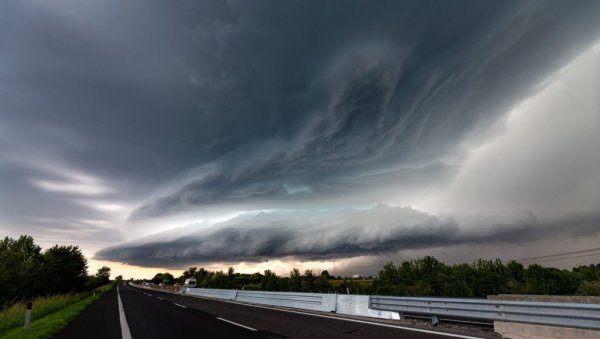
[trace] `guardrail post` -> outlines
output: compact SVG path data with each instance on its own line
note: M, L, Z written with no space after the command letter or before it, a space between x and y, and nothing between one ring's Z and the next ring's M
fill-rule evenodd
M24 329L27 330L30 328L31 315L32 309L32 301L28 301L26 305L26 311L25 318Z
M437 326L439 323L439 317L437 315L433 315L432 317L431 315L432 324L433 326Z
M405 319L404 313L403 312L399 312L399 319L400 321L404 321Z
M336 290L334 300L334 308L332 312L338 313L337 312L337 306L338 300L337 302L338 297L338 293Z

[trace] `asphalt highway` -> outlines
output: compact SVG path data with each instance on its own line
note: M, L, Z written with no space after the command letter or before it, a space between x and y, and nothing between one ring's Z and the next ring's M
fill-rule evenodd
M262 307L185 296L122 285L115 287L73 321L55 337L64 339L77 338L122 338L126 339L159 338L385 338L450 338L444 334L416 331L388 325L381 325L358 321L341 319L324 314L306 314L301 311L285 311ZM119 294L123 311L119 310ZM126 327L130 331L122 331Z

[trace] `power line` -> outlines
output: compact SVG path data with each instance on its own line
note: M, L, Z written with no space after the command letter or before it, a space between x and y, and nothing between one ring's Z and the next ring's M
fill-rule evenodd
M595 254L591 254L572 256L568 257L548 258L543 260L539 260L528 262L522 262L525 263L534 263L550 261L560 261L570 259L586 257L591 257L600 255L600 253L593 253Z
M600 248L595 248L591 249L582 250L578 251L566 252L559 253L540 256L527 258L516 259L515 261L521 262L524 261L530 261L539 259L543 259L557 257L561 257L561 256L577 254L592 252L596 251L600 251Z

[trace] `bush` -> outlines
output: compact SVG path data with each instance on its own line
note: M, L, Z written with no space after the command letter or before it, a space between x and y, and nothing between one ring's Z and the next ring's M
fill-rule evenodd
M600 296L600 281L583 281L579 286L577 290L578 295L595 296Z

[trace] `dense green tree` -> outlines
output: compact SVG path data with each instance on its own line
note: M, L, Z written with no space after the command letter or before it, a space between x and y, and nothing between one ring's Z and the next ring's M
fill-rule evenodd
M37 295L44 284L43 277L41 270L43 266L41 250L39 246L35 245L32 237L28 236L22 236L16 240L6 237L0 242L0 310L3 306L19 300Z
M150 282L156 285L163 282L163 273L161 272L157 273L156 273L154 277L150 280Z
M237 282L239 275L236 275L235 271L233 267L229 267L228 269L227 278L228 284L227 282L226 288L236 288Z
M107 284L110 282L110 271L111 271L110 267L104 266L100 268L99 268L97 272L94 276L89 277L86 284L87 288L90 289L96 288Z
M430 283L422 280L417 280L413 285L409 286L408 286L406 290L409 295L414 296L433 296L435 295L434 290L431 286Z
M401 267L397 268L392 262L387 262L379 273L378 279L374 281L373 286L377 293L387 295L404 295L406 286L410 285L413 282L409 275L411 271L409 262L404 262ZM402 281L400 277L403 277Z
M207 285L211 288L227 288L228 283L228 279L226 275L225 275L223 271L217 271L219 272L215 272L210 276L209 285Z
M108 283L110 279L110 271L111 271L110 267L106 266L102 266L104 267L99 268L96 275L97 277L106 283Z
M316 279L312 271L313 270L306 270L303 276L302 277L302 288L301 288L303 292L314 292L315 290L315 281Z
M87 277L87 261L77 246L62 246L56 245L42 252L40 247L34 243L33 237L27 236L22 236L17 239L6 237L0 241L0 308L7 306L15 302L39 296L58 294L74 291L81 291L108 282L108 278L101 281L97 276Z
M44 251L43 260L43 273L45 277L43 294L52 294L65 293L71 291L80 291L85 289L87 280L87 261L77 246L60 246L56 245Z
M290 287L289 288L290 278L288 277L278 277L277 282L277 291L285 291L283 292L289 291Z
M174 284L175 280L174 276L171 273L167 272L163 274L163 283L171 285Z
M193 277L195 277L197 271L197 267L191 267L182 273L182 275L177 278L175 282L180 283L184 283L186 279ZM202 279L197 279L200 280Z
M270 270L265 270L261 281L262 289L268 291L276 291L278 290L278 286L277 281L278 278L276 274Z
M193 276L196 278L197 282L197 286L202 287L207 286L205 285L201 285L205 283L205 280L208 274L208 270L207 272L204 268L199 268L201 269L197 270Z
M158 273L149 281L156 285L157 285L161 283L168 284L172 284L176 281L175 280L174 276L170 273L166 272L164 273Z
M296 292L300 292L302 287L302 278L300 273L298 269L294 267L290 273L289 290L292 291Z
M315 280L315 285L314 290L317 292L323 293L327 293L331 288L332 287L330 282L329 281L329 275L327 271L323 271Z
M573 268L573 272L579 280L584 281L600 281L600 264L596 265L592 264L587 266L586 265L578 266Z

